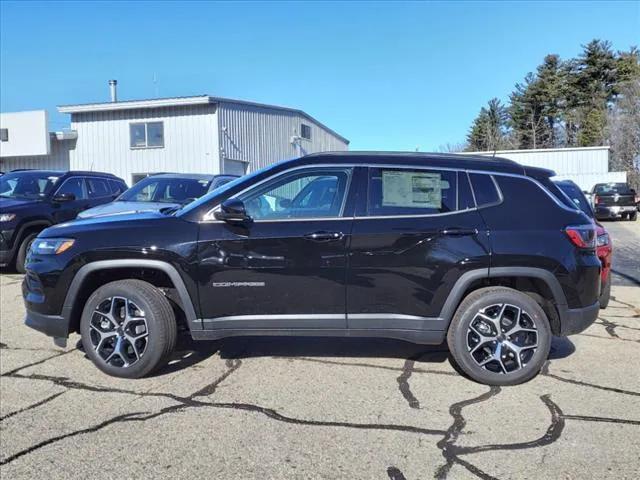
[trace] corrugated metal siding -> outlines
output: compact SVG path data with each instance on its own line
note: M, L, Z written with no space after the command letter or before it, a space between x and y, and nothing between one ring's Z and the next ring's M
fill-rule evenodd
M557 149L543 150L499 151L494 155L513 160L523 165L550 169L555 171L559 179L571 179L584 190L590 190L595 183L612 182L626 182L626 172L609 172L609 151L607 147L599 148ZM493 152L477 152L478 155L493 156Z
M77 145L71 156L71 168L78 169L110 172L122 178L131 185L133 173L162 172L204 173L219 174L219 164L217 126L215 105L196 105L181 107L72 114L71 128L78 132ZM164 148L130 149L130 139L129 126L131 122L164 121Z
M249 172L282 160L289 159L312 153L324 151L345 151L349 148L347 143L317 123L298 113L263 107L222 102L219 105L218 115L220 130L220 155L224 158L249 162ZM311 140L300 140L301 147L291 144L291 136L300 135L300 126L303 122L311 127Z
M65 171L70 169L70 152L75 148L76 140L69 140L59 141L52 137L51 142L51 151L50 155L40 156L8 157L0 159L0 171L7 172L16 169L26 169L60 170Z

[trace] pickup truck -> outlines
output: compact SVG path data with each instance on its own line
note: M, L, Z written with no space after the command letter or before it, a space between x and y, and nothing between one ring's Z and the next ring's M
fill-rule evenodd
M637 220L637 202L636 191L630 187L625 183L601 183L595 185L592 190L594 209L596 219L614 219L618 218L627 219L633 221Z

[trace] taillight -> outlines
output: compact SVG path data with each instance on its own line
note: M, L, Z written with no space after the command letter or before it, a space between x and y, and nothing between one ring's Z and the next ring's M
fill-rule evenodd
M576 247L584 249L594 249L596 246L596 231L594 225L581 225L579 226L570 226L565 228L565 232L570 240Z

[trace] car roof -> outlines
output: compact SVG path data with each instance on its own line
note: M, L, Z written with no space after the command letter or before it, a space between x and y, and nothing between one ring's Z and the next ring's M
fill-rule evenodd
M55 175L60 177L65 176L75 175L88 176L96 176L105 177L116 180L123 180L113 174L109 173L92 171L78 171L74 170L70 171L52 170L28 169L16 169L6 173L19 173L24 172L35 173L39 173L47 175Z
M525 174L525 168L515 161L499 157L488 157L477 155L438 153L406 152L383 152L361 151L349 151L347 152L331 152L313 153L297 159L286 161L290 165L310 165L322 162L339 165L346 164L389 165L394 164L412 166L426 166L456 168L461 168L471 170L483 170L519 174Z
M145 178L169 178L182 179L205 180L212 180L219 175L208 174L174 173L160 173L156 174L152 174Z

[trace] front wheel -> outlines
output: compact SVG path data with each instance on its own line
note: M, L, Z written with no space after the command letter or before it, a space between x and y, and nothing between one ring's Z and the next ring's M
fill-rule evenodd
M628 215L628 219L631 221L636 221L637 219L637 211L633 212Z
M474 291L465 298L457 309L448 331L447 340L453 358L460 368L475 381L490 385L514 385L525 382L537 375L549 354L552 335L547 317L540 305L524 293L505 287L489 287Z
M144 281L131 279L111 282L97 289L88 300L83 311L80 327L83 346L86 353L99 369L112 376L124 378L140 378L150 373L163 364L175 346L177 331L175 316L171 305L165 296L154 286Z
M15 267L17 272L24 274L26 271L25 267L26 259L27 254L31 245L36 238L38 233L33 233L26 236L22 241L18 250L16 257Z

